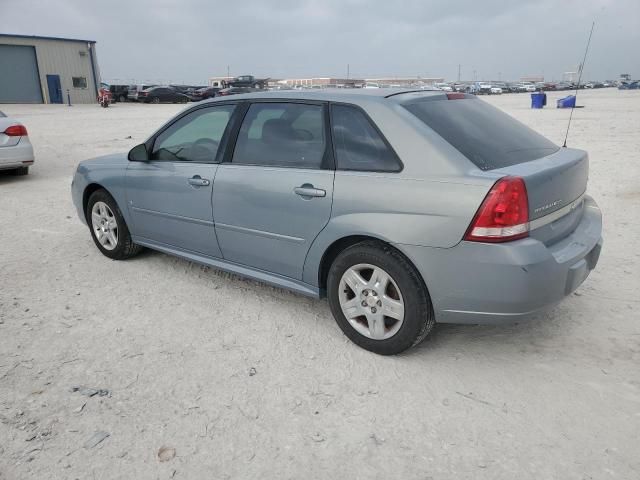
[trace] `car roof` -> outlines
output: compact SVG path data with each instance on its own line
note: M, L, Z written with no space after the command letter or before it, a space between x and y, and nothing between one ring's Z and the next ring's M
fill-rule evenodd
M206 101L213 103L219 101L261 99L307 100L341 102L345 102L357 104L372 102L380 102L388 99L392 99L399 102L409 97L414 98L417 96L443 96L447 94L440 90L426 90L395 88L363 89L345 89L329 88L331 89L287 90L264 91L235 95L232 97L217 97Z

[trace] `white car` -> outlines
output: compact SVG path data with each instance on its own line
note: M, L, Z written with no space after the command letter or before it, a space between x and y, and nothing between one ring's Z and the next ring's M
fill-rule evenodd
M29 139L26 127L19 122L10 118L0 111L0 170L10 170L19 175L27 175L30 167L34 162L34 151Z
M502 94L503 92L502 88L500 87L495 86L491 86L491 90L490 88L491 94Z
M440 90L448 92L452 92L453 90L451 86L449 84L445 83L435 83L435 85L434 86Z

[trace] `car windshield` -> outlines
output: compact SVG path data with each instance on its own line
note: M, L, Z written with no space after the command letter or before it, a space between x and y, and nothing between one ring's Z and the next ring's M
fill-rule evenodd
M541 158L555 152L560 148L544 137L500 110L479 99L473 98L450 100L434 100L420 101L404 105L407 109L464 155L475 165L482 170L488 170L510 166Z

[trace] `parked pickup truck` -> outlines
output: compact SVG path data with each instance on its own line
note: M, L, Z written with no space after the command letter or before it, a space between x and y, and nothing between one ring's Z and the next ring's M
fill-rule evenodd
M268 79L260 79L256 78L252 75L244 75L233 78L225 83L230 87L245 87L260 88L264 88L265 85Z

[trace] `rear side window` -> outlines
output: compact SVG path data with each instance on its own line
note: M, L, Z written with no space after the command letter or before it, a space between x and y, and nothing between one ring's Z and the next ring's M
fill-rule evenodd
M333 105L331 109L333 138L335 147L337 169L342 170L371 171L401 171L401 165L396 155L373 126L365 114L358 108L342 105Z
M429 100L403 105L412 113L464 155L481 170L488 170L511 166L540 158L555 152L560 148L547 139L500 110L478 99L468 98L452 100Z
M326 146L324 131L324 122L323 107L319 105L288 103L253 103L248 110L238 134L232 162L236 164L241 164L319 169L323 168Z

